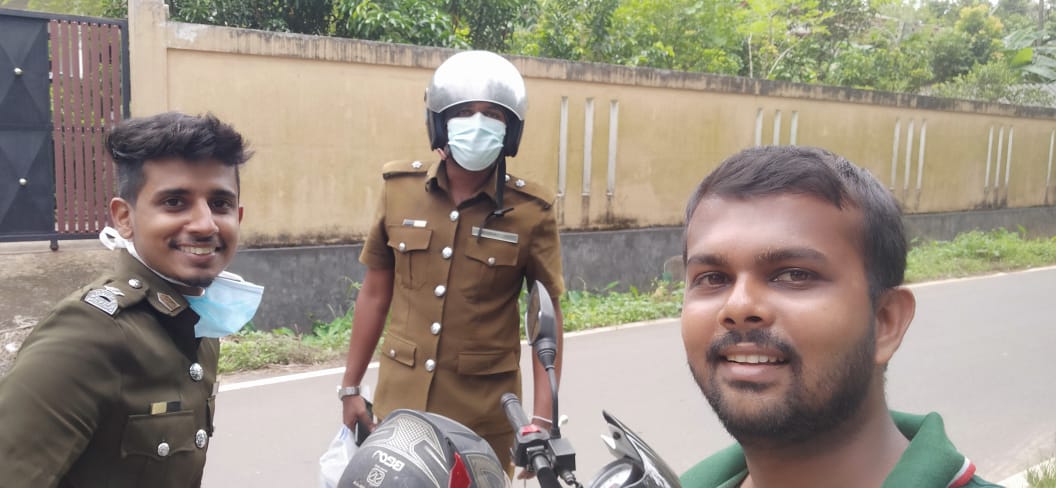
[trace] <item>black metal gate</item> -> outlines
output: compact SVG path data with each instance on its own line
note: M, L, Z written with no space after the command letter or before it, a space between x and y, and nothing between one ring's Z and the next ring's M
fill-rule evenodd
M115 191L111 159L103 149L103 140L110 127L128 115L129 84L128 75L127 22L119 20L64 16L0 9L0 241L50 240L55 250L58 239L94 237L107 223L107 202Z
M49 86L48 23L46 19L24 18L0 15L0 234L7 238L40 238L54 231L54 180L52 172L52 148Z

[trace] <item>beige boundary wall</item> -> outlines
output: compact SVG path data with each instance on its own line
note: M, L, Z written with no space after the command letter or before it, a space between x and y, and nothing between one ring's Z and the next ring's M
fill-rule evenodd
M826 147L870 169L892 188L909 213L1052 205L1056 199L1052 171L1056 111L847 89L532 58L511 58L526 78L530 102L520 156L509 161L510 173L542 182L556 190L563 229L629 228L680 225L685 200L695 184L724 158L742 148L758 144L800 144ZM455 51L440 49L169 22L162 0L130 0L131 110L137 116L168 110L211 112L234 125L250 139L256 155L243 171L244 235L249 245L297 245L356 241L364 236L381 186L380 166L391 159L432 159L425 132L423 94L433 69Z

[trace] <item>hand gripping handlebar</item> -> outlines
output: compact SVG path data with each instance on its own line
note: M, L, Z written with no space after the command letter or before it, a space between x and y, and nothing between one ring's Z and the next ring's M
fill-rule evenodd
M501 398L502 406L509 421L514 430L515 442L513 449L513 456L514 464L535 473L541 488L560 487L555 473L549 445L549 433L530 423L524 412L519 398L511 393L506 393Z

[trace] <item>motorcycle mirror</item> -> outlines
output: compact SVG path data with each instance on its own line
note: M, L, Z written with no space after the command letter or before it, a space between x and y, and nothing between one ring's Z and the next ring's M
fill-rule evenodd
M549 369L553 369L557 345L556 339L557 335L555 313L553 303L545 286L537 280L533 285L529 295L525 319L526 338L535 350L543 366Z
M539 287L542 286L538 281L531 287L527 303L525 314L525 335L529 344L534 345L539 333L539 314L540 310Z

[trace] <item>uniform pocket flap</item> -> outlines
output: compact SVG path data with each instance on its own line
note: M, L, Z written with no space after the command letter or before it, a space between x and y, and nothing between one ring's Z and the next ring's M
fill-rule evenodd
M458 364L457 369L459 374L468 375L488 375L516 371L519 367L519 361L515 352L511 351L490 351L488 352L461 352L458 357Z
M194 450L196 429L193 411L188 410L154 415L130 415L124 430L122 442L122 453L123 457L134 455L146 456L160 461L172 456L177 453Z
M389 239L387 245L399 252L419 251L428 249L431 238L432 231L428 229L399 226L391 226L387 228Z
M416 345L409 341L389 334L385 339L382 349L382 354L386 357L409 367L414 367L415 363Z
M465 254L466 256L487 266L516 266L518 258L518 244L482 239L473 238L467 243Z

